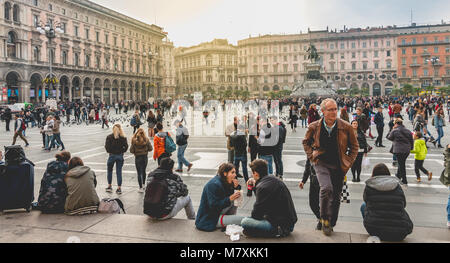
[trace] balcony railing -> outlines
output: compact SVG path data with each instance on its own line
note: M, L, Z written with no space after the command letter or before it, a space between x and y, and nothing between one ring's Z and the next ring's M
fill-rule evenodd
M409 65L411 66L409 67L420 67L421 65L417 63L413 63Z

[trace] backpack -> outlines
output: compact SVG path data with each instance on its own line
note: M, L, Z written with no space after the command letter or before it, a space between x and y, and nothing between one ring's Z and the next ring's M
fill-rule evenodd
M160 218L165 215L163 215L163 211L165 203L168 197L169 190L167 181L163 178L153 178L153 180L147 185L144 200L144 213L152 217L156 218Z
M169 154L175 151L176 149L176 145L170 135L167 132L167 136L165 138L165 152Z
M24 131L26 130L26 127L25 122L22 118L21 126L21 130Z
M120 214L120 210L122 210L125 215L126 213L124 209L124 206L121 200L119 199L115 199L105 198L103 199L102 199L99 205L98 210L99 213L103 213Z
M137 121L135 116L133 116L130 122L130 125L134 127L135 126L137 125Z
M5 164L6 166L13 165L18 165L24 161L28 161L25 155L23 148L19 145L14 145L12 146L5 146Z

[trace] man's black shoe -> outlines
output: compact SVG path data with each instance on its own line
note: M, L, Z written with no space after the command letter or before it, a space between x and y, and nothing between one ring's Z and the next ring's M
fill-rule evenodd
M316 230L321 231L322 229L322 225L321 221L319 221L316 227Z

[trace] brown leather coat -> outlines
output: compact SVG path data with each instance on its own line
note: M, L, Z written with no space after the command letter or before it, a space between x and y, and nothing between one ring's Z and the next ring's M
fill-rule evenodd
M337 138L338 142L339 160L342 172L343 172L344 176L352 166L356 158L358 153L359 147L358 141L352 126L347 122L337 118L337 127L338 131ZM310 124L303 141L303 146L308 158L312 163L317 164L318 156L322 155L326 150L326 146L321 147L320 142L320 134L322 126L323 118Z

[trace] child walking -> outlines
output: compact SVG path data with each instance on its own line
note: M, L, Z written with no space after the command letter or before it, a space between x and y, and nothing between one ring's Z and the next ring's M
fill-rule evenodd
M417 179L418 184L419 183L421 182L420 171L421 171L428 175L428 181L431 181L432 177L432 173L427 171L423 166L427 153L427 149L425 141L421 132L415 132L414 135L415 144L414 142L414 149L410 152L415 154L415 171Z

